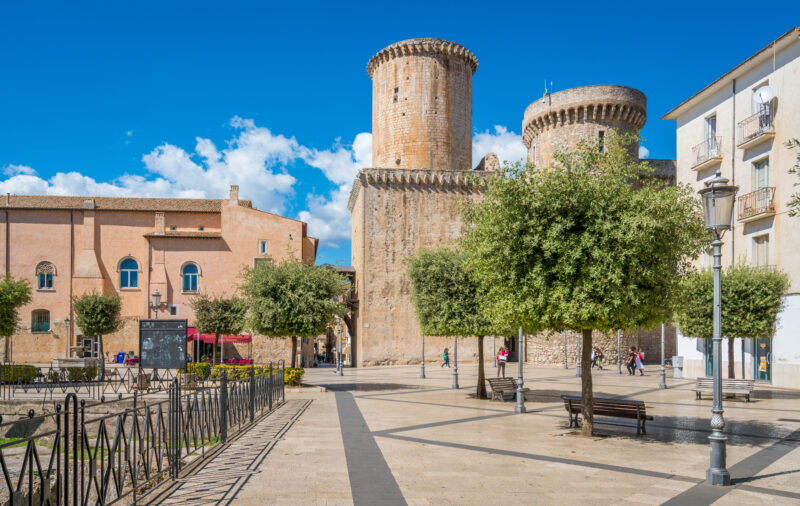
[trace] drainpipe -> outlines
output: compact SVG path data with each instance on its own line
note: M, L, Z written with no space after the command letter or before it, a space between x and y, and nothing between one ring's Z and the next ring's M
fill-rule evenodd
M732 133L731 162L731 185L735 185L736 181L735 177L736 157L736 111L735 107L736 87L736 80L735 77L732 81ZM731 264L733 264L735 259L735 233L736 227L735 225L736 221L734 218L731 229Z
M74 335L73 330L74 321L73 312L73 290L75 245L74 242L74 213L71 209L69 212L70 216L70 269L69 278L69 320L66 339L67 343L67 348L65 358L69 358L69 348L72 337Z

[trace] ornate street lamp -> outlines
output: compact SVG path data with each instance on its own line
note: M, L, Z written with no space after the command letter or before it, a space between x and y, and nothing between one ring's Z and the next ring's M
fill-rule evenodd
M155 319L158 319L158 311L160 307L161 301L161 295L157 288L155 289L151 296L152 298L151 308L154 310L155 315Z
M698 192L701 198L705 217L705 228L713 233L713 267L714 279L713 308L713 347L712 351L713 371L713 402L711 422L712 433L709 437L711 447L710 466L707 471L706 482L713 485L730 485L730 475L726 467L726 437L723 432L724 426L721 380L721 258L722 234L731 227L735 197L739 187L728 184L729 180L722 177L718 171L715 178L707 182L705 187Z

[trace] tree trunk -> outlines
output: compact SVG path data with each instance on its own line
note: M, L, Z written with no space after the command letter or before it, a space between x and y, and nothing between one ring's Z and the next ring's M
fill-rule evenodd
M582 417L581 434L585 436L593 436L593 400L592 381L591 362L592 340L592 329L582 329L581 367L582 409Z
M98 336L97 338L99 342L100 368L100 377L101 381L105 381L105 358L104 351L103 340L102 336Z
M485 383L484 360L484 352L483 350L484 336L478 336L478 381L476 395L478 399L483 399L487 398L486 388Z
M297 336L292 336L292 348L291 363L291 367L294 368L296 367L296 358L297 352L298 340Z
M735 378L734 347L735 338L729 336L728 341L728 378Z
M218 343L218 336L219 334L215 332L214 345L213 344L212 357L212 370L216 363L216 355Z

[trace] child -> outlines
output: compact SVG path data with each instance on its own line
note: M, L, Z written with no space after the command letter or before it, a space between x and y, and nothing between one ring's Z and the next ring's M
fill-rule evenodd
M596 365L600 370L604 370L600 362L602 360L603 356L602 352L600 351L598 347L593 347L591 355L592 364L591 366L592 370Z
M635 355L635 364L637 371L638 369L640 373L643 377L644 366L643 362L644 356L644 352L640 352Z
M449 369L450 367L449 356L449 352L448 348L445 348L443 354L443 362L440 367L444 367L446 365Z
M636 355L635 351L635 347L629 347L629 353L626 362L626 367L629 375L635 375L636 364L635 361Z

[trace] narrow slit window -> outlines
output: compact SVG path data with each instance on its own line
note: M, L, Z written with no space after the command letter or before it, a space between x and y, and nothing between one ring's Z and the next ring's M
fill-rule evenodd
M601 131L598 132L599 152L604 152L604 140L605 132L601 130Z

